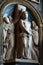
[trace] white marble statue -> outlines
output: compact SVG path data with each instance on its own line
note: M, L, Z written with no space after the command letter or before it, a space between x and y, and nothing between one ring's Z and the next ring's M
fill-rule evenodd
M9 46L6 48L4 47L3 59L5 59L9 60L11 58L12 50L14 46L14 26L11 20L12 20L10 15L8 19L8 16L5 14L3 17L3 18L5 21L4 20L3 30L4 42L3 44ZM6 59L5 57L6 55ZM7 23L6 24L6 22L7 22Z
M6 55L7 48L5 48L8 47L8 43L5 43L7 35L8 26L5 25L7 25L5 21L6 19L9 24L9 20L6 13L3 17L4 21L3 26L3 45L6 46L6 47L4 47L3 58L4 59L5 59L5 55ZM5 17L6 17L6 18L5 19Z
M31 22L28 21L28 12L26 11L26 7L22 5L18 5L18 9L24 11L26 15L26 19L24 20L20 20L22 21L22 25L29 34L28 36L25 32L24 34L24 38L22 39L24 39L24 43L25 47L23 51L23 55L24 57L29 59L38 60L38 58L35 51L37 51L37 50L34 46L33 39L36 45L38 45L38 32L32 29L31 28ZM37 25L35 28L38 29ZM37 39L37 43L36 41ZM25 52L25 53L24 54L24 52Z
M34 21L32 21L32 26L34 28L31 28L31 22L29 21L28 20L28 12L26 11L26 7L22 5L18 5L18 9L23 11L23 13L24 11L26 15L26 19L24 20L21 19L21 23L23 27L29 34L28 34L24 32L23 33L23 39L24 45L23 54L23 58L31 59L36 60L38 60L38 55L37 57L38 53L38 48L35 47L35 45L38 46L39 35L38 34L38 27ZM7 46L5 47L4 48L3 59L7 59L8 60L12 58L13 58L12 51L12 50L14 46L14 25L12 21L12 17L10 16L9 15L9 19L6 13L3 17L4 21L3 28L3 37L4 37L3 41L5 42L2 44ZM7 47L7 48L6 49L6 47Z
M26 7L21 5L18 5L19 10L23 9L21 10L24 11L26 15L26 19L24 20L20 20L22 21L22 25L29 34L28 36L25 32L24 35L24 41L25 49L22 51L24 51L23 54L25 58L27 58L31 59L31 52L30 47L32 46L32 42L31 29L31 22L28 21L28 12L26 11ZM24 53L25 51L25 55Z
M32 30L34 31L32 31L35 44L38 45L39 37L38 31L38 27L35 22L36 21L32 21L32 25L33 29ZM36 40L37 40L37 41L36 42Z
M32 21L32 38L34 46L34 50L36 54L35 55L36 60L38 60L39 53L38 46L39 38L38 27L35 22L36 21ZM37 47L36 48L36 46L37 46Z

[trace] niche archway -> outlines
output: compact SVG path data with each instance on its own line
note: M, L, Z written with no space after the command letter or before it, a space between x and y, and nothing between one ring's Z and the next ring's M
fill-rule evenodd
M4 13L2 13L4 9L5 11L5 8L12 4L20 4L26 6L29 10L30 8L30 10L33 14L36 20L36 22L39 28L39 47L41 46L42 42L42 21L41 17L35 8L28 2L21 0L22 1L18 0L9 0L11 1L8 0L4 2L1 6L1 21L3 24L3 16L2 18L3 14ZM40 48L39 49L39 57L40 55Z

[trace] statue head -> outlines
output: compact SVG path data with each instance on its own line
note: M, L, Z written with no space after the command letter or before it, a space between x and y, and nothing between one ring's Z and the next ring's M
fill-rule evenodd
M27 20L28 18L28 13L29 12L25 11L26 17Z
M32 21L32 23L33 29L36 25L35 21Z
M32 21L32 28L38 31L38 26L37 26L35 21Z
M27 16L26 17L25 19L28 19L28 12L26 11L26 7L22 5L18 5L18 9L21 10L22 10L23 14L24 12L25 14L26 15L22 14L23 17Z
M6 23L10 23L9 19L7 14L4 14L3 17L3 21Z

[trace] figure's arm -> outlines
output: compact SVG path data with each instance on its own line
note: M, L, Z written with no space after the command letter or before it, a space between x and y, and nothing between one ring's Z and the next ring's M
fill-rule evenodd
M23 26L21 22L20 20L19 25L22 31L29 35L30 33L27 31L26 30Z

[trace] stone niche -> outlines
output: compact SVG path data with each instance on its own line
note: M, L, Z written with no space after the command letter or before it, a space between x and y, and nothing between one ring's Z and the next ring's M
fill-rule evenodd
M12 12L13 12L14 8L16 5L23 5L24 7L26 7L26 10L28 12L28 21L29 21L29 23L31 23L32 24L32 21L34 21L38 27L38 32L39 34L38 35L39 35L39 41L38 41L38 50L39 50L39 54L38 54L39 56L38 56L38 60L34 60L34 59L27 59L27 58L25 59L23 58L23 60L21 58L18 58L18 59L17 58L15 59L15 57L13 59L10 59L10 60L6 60L7 59L3 60L3 58L2 59L5 64L6 62L15 62L16 61L16 62L25 62L26 61L28 63L28 60L30 63L32 62L33 63L35 62L35 63L40 63L40 60L41 60L41 46L42 46L42 19L39 13L37 12L37 10L29 3L29 1L24 1L24 0L4 0L0 6L0 14L1 14L0 20L1 20L1 25L2 25L2 27L1 30L3 30L3 16L4 14L7 14L9 18L9 16L12 16ZM1 45L0 46L2 46L1 48L2 48L2 52L1 52L1 49L0 52L1 54L0 55L3 55L3 36L1 36L1 39L2 39L1 43L0 43ZM32 29L32 26L31 26L31 29ZM1 33L0 35L2 35ZM30 60L32 61L30 62ZM15 40L17 40L15 39ZM13 50L14 51L14 49ZM27 60L26 60L27 59Z

